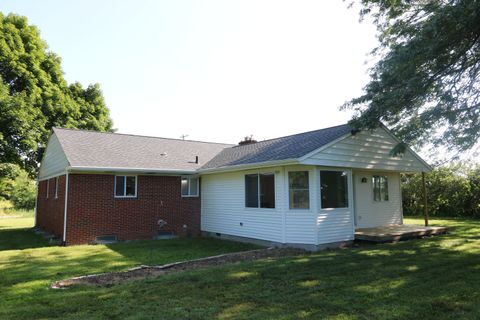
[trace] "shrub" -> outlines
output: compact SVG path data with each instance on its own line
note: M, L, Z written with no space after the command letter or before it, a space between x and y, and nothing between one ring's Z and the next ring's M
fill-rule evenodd
M26 172L21 172L16 178L13 182L12 191L10 199L16 209L21 209L30 210L35 207L36 193L36 186L34 181L30 178Z
M437 168L427 174L427 191L429 214L433 216L438 215L449 216L480 217L480 166L462 163L457 163L446 166ZM417 215L422 214L423 210L422 189L422 178L420 174L413 175L402 175L403 208L406 215Z

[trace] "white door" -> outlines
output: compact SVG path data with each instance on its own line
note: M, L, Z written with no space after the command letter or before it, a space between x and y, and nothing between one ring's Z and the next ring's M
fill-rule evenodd
M355 220L357 228L367 228L379 226L383 226L393 224L402 224L400 176L399 173L376 172L362 171L356 171L353 176L353 183L355 192Z

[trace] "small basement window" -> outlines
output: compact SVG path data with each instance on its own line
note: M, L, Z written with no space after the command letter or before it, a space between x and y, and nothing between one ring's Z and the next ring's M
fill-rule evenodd
M197 177L182 177L181 182L181 193L182 197L198 197L199 193L199 178Z
M115 197L120 198L125 198L129 197L132 198L137 196L137 176L115 176Z
M372 179L373 189L373 200L377 202L387 201L389 200L388 189L388 178L385 176L379 176L375 175Z
M275 188L274 173L267 173L265 174L251 174L245 175L245 206L252 208L275 208Z

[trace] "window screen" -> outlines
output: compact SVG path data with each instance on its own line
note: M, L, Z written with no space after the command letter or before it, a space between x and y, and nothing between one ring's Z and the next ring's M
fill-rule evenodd
M181 180L181 195L184 197L196 197L198 196L199 178L195 177L183 177Z
M309 209L309 171L298 171L296 172L289 172L289 199L290 209Z
M389 200L388 191L388 178L385 176L373 176L372 183L373 187L373 191L374 201L387 201Z
M245 207L262 208L275 208L275 187L274 174L266 173L268 174L253 174L245 175Z
M245 178L245 206L248 207L258 207L258 174L252 174L250 175L246 175Z
M321 195L321 208L344 208L348 207L348 187L347 172L343 171L320 171Z
M137 177L135 176L115 176L115 197L136 197L137 188L136 181Z

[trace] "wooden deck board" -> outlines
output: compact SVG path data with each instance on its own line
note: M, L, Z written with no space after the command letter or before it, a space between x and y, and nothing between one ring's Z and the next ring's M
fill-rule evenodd
M432 226L427 227L418 225L389 225L387 226L382 226L371 228L360 228L355 230L355 240L375 242L393 242L408 239L416 238L424 236L443 234L448 231L448 227Z

